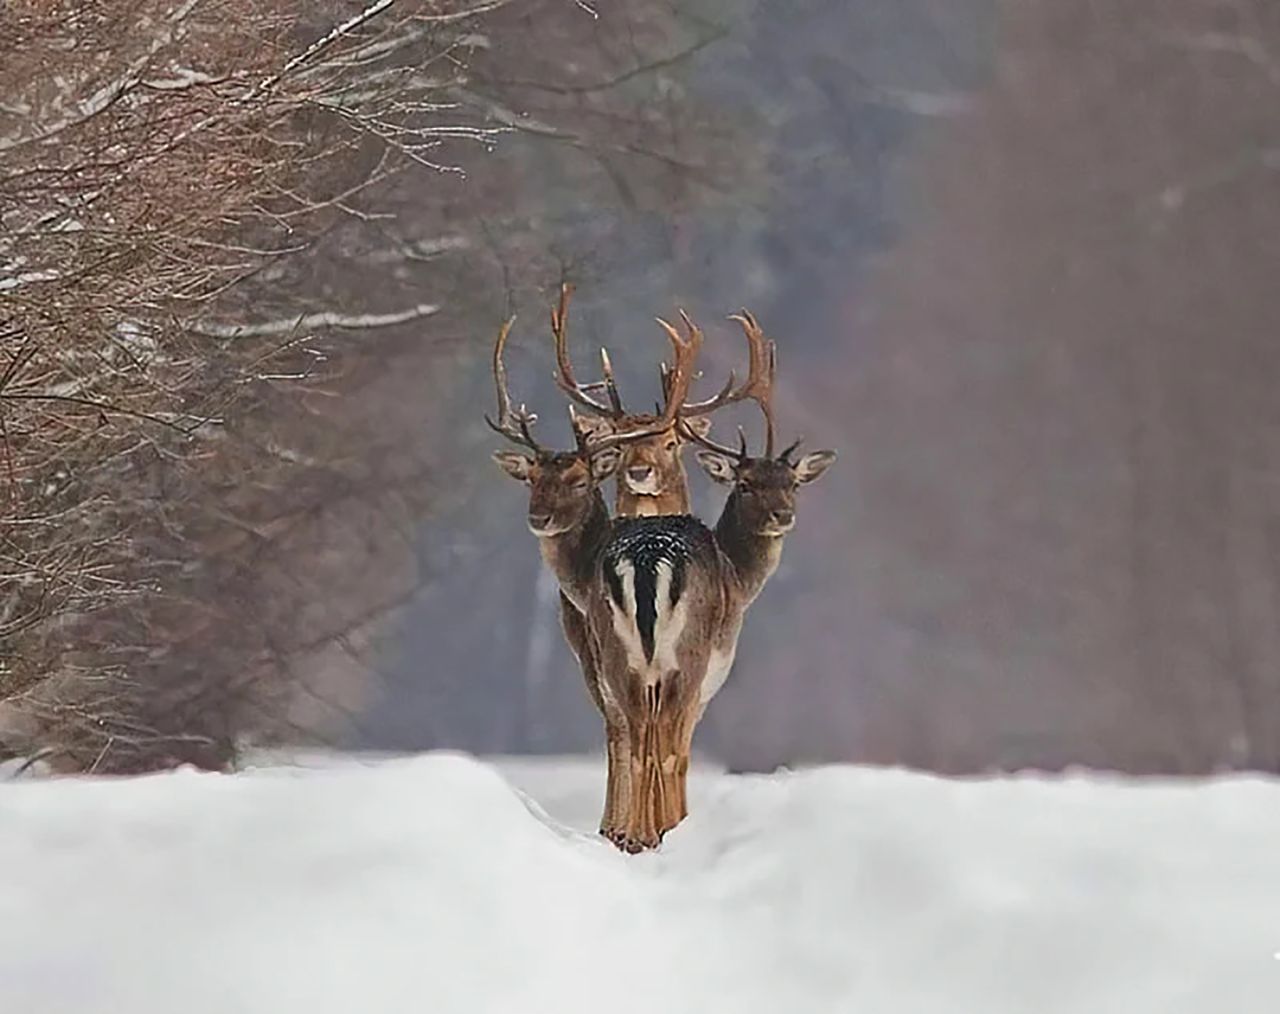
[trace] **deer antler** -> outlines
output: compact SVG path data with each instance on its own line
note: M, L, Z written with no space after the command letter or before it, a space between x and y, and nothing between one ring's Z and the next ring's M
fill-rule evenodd
M656 318L658 324L664 330L671 342L675 360L673 367L662 363L662 379L665 398L665 403L659 419L664 427L669 427L684 410L685 400L696 376L694 367L703 342L703 333L691 320L684 310L679 310L680 316L688 332L688 338L683 338L673 326L662 318Z
M567 316L568 304L573 291L572 286L565 282L561 287L558 305L552 309L550 317L557 365L555 379L558 387L575 402L595 414L615 418L624 414L608 354L602 350L602 366L606 378L602 381L584 385L577 382L570 358L567 343ZM609 401L608 406L592 397L590 392L601 388L605 388Z
M682 420L679 427L686 438L706 448L742 463L749 457L745 430L740 425L737 429L739 440L739 447L735 449L719 443L699 434Z
M754 400L760 408L766 423L765 456L772 459L775 440L775 433L772 398L777 365L776 343L766 338L758 323L750 312L744 309L728 318L739 322L749 345L749 368L747 380L737 388L733 387L733 375L720 393L704 402L682 406L679 415L684 418L706 414L725 405L747 399ZM683 431L697 442L717 452L741 459L745 458L747 449L745 435L739 427L740 450L736 451L723 445L696 436L690 427L684 425ZM799 446L798 441L779 455L783 460Z
M743 329L749 348L749 367L747 379L741 386L734 388L734 373L730 373L729 380L719 393L705 401L682 405L680 416L690 417L708 414L726 405L750 398L759 404L766 417L771 434L772 426L771 394L776 366L776 344L766 338L754 317L745 309L738 314L731 315L729 319L737 321Z
M746 381L735 388L735 376L732 370L724 386L715 396L700 402L685 401L696 377L695 363L703 341L703 333L682 309L679 314L688 333L687 338L663 318L656 319L671 341L675 357L674 365L661 364L661 372L665 403L659 412L654 433L660 433L682 418L706 415L726 405L746 399L755 400L766 417L766 454L773 457L774 431L771 398L776 365L776 344L765 337L754 317L746 309L730 317L741 325L749 347L749 369ZM555 378L557 385L571 400L590 412L617 420L626 416L607 350L601 349L603 380L585 384L578 382L570 358L567 341L567 311L573 288L567 283L562 285L558 304L550 313L557 367ZM602 389L607 393L608 405L591 394Z
M507 338L515 319L514 315L501 326L495 343L492 362L497 402L497 422L487 414L483 417L491 429L515 443L525 447L540 455L553 453L538 444L531 431L531 427L537 420L537 416L527 410L522 403L518 409L512 408L503 356ZM644 429L624 434L615 434L592 440L577 427L573 427L579 453L589 456L607 449L660 434L669 426L671 422L663 422Z
M537 420L537 416L527 411L523 404L516 410L512 409L503 355L507 338L515 319L513 315L500 328L494 347L492 365L496 391L498 419L496 423L486 412L484 417L487 424L496 432L515 443L531 450L536 454L546 454L545 449L538 444L529 429Z
M796 440L781 452L778 456L777 460L786 464L791 465L796 463L791 461L791 455L796 452L803 443L805 438L802 436Z

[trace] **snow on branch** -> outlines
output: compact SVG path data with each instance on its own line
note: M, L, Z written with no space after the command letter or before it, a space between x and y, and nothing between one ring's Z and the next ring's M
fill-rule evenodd
M360 329L372 329L396 325L435 314L439 309L438 305L420 304L411 308L394 313L349 315L328 311L292 316L265 322L232 324L212 322L197 322L190 327L191 331L206 337L230 339L284 335L323 328Z
M74 108L57 119L42 126L36 123L34 134L20 130L0 138L0 151L6 151L29 143L45 141L100 114L138 84L142 75L159 53L174 42L183 32L183 24L200 0L186 0L173 11L150 39L145 51L129 63L124 72L95 90L93 94L74 103ZM50 104L55 109L61 106L60 100ZM64 80L59 76L56 81L66 87Z
M246 97L248 101L269 90L283 78L357 28L371 20L394 4L397 0L375 0L369 6L333 28L284 64L282 68L266 78Z

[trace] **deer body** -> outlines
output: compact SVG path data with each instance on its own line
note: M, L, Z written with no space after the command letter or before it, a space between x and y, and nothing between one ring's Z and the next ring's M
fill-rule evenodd
M771 398L776 351L747 311L737 315L750 346L749 379L735 389L733 375L717 396L700 403L686 402L702 334L684 314L688 339L660 319L675 352L674 366L662 369L665 405L655 417L624 412L607 355L602 355L605 380L584 386L575 381L564 334L569 288L565 286L551 318L561 390L593 415L573 417L577 452L551 452L537 446L530 432L533 415L511 409L501 355L511 321L502 328L495 346L493 368L498 397L498 422L486 419L494 430L533 451L533 456L508 452L494 455L502 469L530 486L529 526L538 537L541 554L561 585L561 619L565 635L583 670L589 694L605 720L609 770L601 832L630 852L652 847L687 814L686 784L693 731L706 705L723 684L732 665L745 612L778 565L783 538L793 525L795 489L823 473L835 453L818 451L793 464L788 457L796 445L774 458ZM758 402L768 426L765 457L748 458L744 435L739 453L706 440L708 412L746 397ZM686 440L705 445L698 461L713 479L733 486L714 533L691 516L681 449ZM618 518L611 522L597 484L616 473ZM608 404L589 393L604 389Z
M624 408L607 353L601 352L604 380L607 402L590 395L591 387L578 384L567 345L567 310L571 289L565 285L551 319L559 387L571 400L571 420L576 437L586 445L611 438L624 441L619 448L621 459L615 471L615 514L618 526L633 518L688 515L691 506L682 454L690 439L686 432L705 435L710 426L705 414L739 394L731 390L732 380L716 398L692 406L684 401L693 379L693 365L702 340L701 332L686 319L690 336L685 340L667 323L659 321L670 339L676 357L672 367L661 370L665 404L657 414L627 412ZM573 595L561 594L561 623L567 642L580 664L592 698L605 721L608 768L605 811L600 833L633 852L640 846L625 833L633 800L631 730L619 698L604 679L598 639L591 630L583 603ZM686 812L683 794L678 801L679 819ZM573 404L586 411L574 413Z
M599 666L602 694L622 717L627 746L629 803L619 843L630 852L656 846L662 834L684 818L686 807L678 765L677 731L672 718L687 711L699 692L698 676L709 668L710 632L726 615L728 603L721 591L720 561L711 532L688 515L619 519L601 554L585 616Z
M595 564L611 533L611 519L598 483L618 467L618 454L614 450L594 459L585 454L540 454L532 458L516 452L498 452L493 457L504 471L530 486L529 526L537 538L540 554L560 585L560 619L565 638L579 663L590 698L605 721L607 755L610 773L600 831L612 840L620 838L629 801L629 765L624 720L617 706L608 699L602 686L596 648L584 615L595 576Z
M698 459L714 480L733 484L713 533L689 515L615 521L610 538L599 553L597 579L592 582L586 617L598 662L602 695L622 713L627 722L631 797L623 844L630 849L651 848L686 815L688 767L694 730L706 706L723 685L732 666L744 616L780 563L784 538L793 526L796 488L819 477L834 458L832 451L810 454L794 465L786 459L740 459L736 463L718 453L700 452Z
M528 524L538 538L541 556L561 585L560 618L564 635L581 668L589 695L605 721L609 775L600 833L619 843L630 801L628 742L624 717L602 683L597 644L586 621L585 609L599 551L609 534L611 522L597 484L629 461L629 484L619 477L618 498L621 505L632 492L645 506L627 505L629 510L688 511L687 478L679 458L684 439L677 429L677 417L691 382L700 334L685 341L670 331L676 362L670 374L663 373L667 405L662 415L626 415L608 371L609 405L594 401L575 382L564 341L569 288L563 286L559 305L551 314L559 366L558 381L580 403L609 417L573 416L577 453L552 453L538 448L528 428L535 417L511 409L502 354L511 321L501 329L494 349L493 368L497 391L499 421L490 427L535 452L534 456L500 451L494 458L507 473L531 486ZM619 453L640 447L639 455L623 460Z

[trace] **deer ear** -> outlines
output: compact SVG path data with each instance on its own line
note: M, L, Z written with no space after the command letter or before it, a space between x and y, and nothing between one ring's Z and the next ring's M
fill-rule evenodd
M710 431L712 425L712 421L709 416L695 416L695 417L682 420L685 427L693 432L698 436L705 438Z
M806 484L818 479L837 458L836 452L829 450L820 450L808 453L798 461L795 467L795 473L796 481L801 484Z
M501 469L513 478L526 483L530 482L534 461L531 457L517 452L507 451L497 451L492 454L493 459Z
M717 483L732 485L735 481L736 477L732 461L723 455L710 450L703 449L696 452L696 460L710 478Z
M591 458L591 468L593 479L598 482L607 479L617 471L621 461L621 452L616 448L610 448L593 454Z

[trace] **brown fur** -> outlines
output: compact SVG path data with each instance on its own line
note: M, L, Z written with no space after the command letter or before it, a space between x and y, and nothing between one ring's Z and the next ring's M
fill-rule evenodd
M599 563L586 606L586 620L595 648L602 698L616 702L627 725L631 798L621 845L632 851L656 847L663 835L687 815L687 775L694 729L705 708L704 687L713 659L719 659L727 675L746 611L778 566L784 538L793 525L798 486L818 478L834 458L834 452L815 452L794 465L785 460L745 458L737 462L704 450L698 459L714 480L733 484L717 525L712 548L687 563L683 594L685 621L674 648L675 667L668 671L636 671L626 643L614 627L613 612ZM719 686L706 688L707 699Z
M598 553L608 536L610 519L598 482L618 467L616 451L602 463L598 456L594 470L588 467L584 455L572 453L532 456L515 452L495 452L494 459L505 472L530 486L529 523L538 539L541 555L561 586L560 618L565 637L580 666L589 695L605 721L609 773L600 833L617 842L625 829L630 793L628 744L622 712L603 694L596 649L583 615Z
M622 458L616 474L615 513L617 517L631 517L685 514L690 512L688 480L683 461L683 453L689 442L676 424L659 433L627 444L621 448ZM613 434L624 434L651 428L658 420L658 416L647 414L629 414L617 419L583 415L574 417L575 429L593 439ZM710 420L696 417L681 424L703 434L709 429Z
M687 814L686 780L693 729L702 710L701 687L714 651L726 652L725 673L741 626L741 615L777 563L778 548L764 553L763 575L749 595L738 585L733 554L719 548L694 568L681 598L693 620L676 646L666 644L663 665L675 654L673 671L637 680L610 624L590 611L600 602L599 555L611 525L595 484L604 476L598 453L588 457L585 448L616 441L606 473L618 473L616 508L619 517L689 514L689 496L682 452L686 439L703 441L709 425L705 415L722 405L749 398L758 401L769 424L769 454L772 447L771 389L776 362L772 345L746 310L732 317L741 324L751 350L748 380L735 388L731 379L716 397L696 404L686 402L703 333L681 312L686 338L664 320L657 321L671 342L675 364L662 370L665 405L658 415L625 413L608 359L602 352L607 405L576 381L565 338L570 286L564 285L551 316L559 388L593 414L574 417L579 453L557 454L540 449L530 434L531 414L511 407L501 353L512 321L506 321L496 340L493 361L499 417L493 429L536 452L533 457L510 453L494 455L505 471L530 485L530 526L539 537L541 553L561 584L561 620L567 640L582 667L589 694L606 721L609 773L601 832L630 851L652 846Z
M689 442L677 424L667 430L622 446L620 463L616 472L615 516L630 517L689 514L691 509L687 475L682 455ZM636 849L636 843L621 837L638 777L632 765L645 756L649 746L657 744L656 734L648 730L650 719L642 716L634 730L621 709L612 709L612 718L597 704L605 718L608 765L605 812L614 818L604 821L611 829L605 834L624 848ZM648 787L635 789L664 832L677 824L688 814L683 780L666 770L654 789L652 770ZM617 419L578 414L572 418L576 430L591 439L646 429L654 424L658 416L629 414ZM562 624L571 648L581 663L586 657L596 666L584 619L565 620L562 610ZM698 418L681 423L703 436L710 428L710 419ZM664 757L674 757L678 753L665 745L676 740L676 732L663 728ZM648 470L641 483L633 483L632 469ZM654 792L662 794L655 805Z

